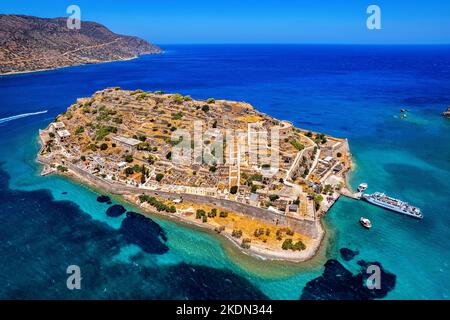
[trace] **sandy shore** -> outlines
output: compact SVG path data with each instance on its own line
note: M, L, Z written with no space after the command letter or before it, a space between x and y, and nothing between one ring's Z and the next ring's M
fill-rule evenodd
M128 58L119 59L113 60L103 61L88 63L82 63L78 64L68 65L57 67L41 69L33 70L20 71L16 71L4 73L0 73L0 77L2 76L19 75L24 74L28 74L42 72L58 70L71 67L83 66L99 64L115 62L124 61L128 61L133 60L145 55L161 54L165 51L162 51L158 53L153 53L141 54L141 55Z

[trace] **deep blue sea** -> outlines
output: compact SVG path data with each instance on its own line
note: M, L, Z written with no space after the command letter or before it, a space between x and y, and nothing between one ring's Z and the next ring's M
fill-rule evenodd
M52 71L0 77L0 271L0 299L106 299L374 299L450 299L450 120L439 115L450 103L450 46L338 46L280 45L185 45L181 46L163 46L165 54L144 56L136 60L66 68ZM384 191L422 208L425 218L419 221L374 207L369 204L342 198L326 216L327 238L319 255L311 261L300 265L276 264L253 260L237 252L214 235L187 227L156 216L147 219L130 212L137 210L112 197L110 204L96 201L100 193L61 177L39 177L40 168L35 162L38 129L44 127L78 98L111 86L152 91L177 92L199 98L210 98L246 101L271 116L292 121L296 126L349 139L355 165L350 181L354 188L362 181L369 183L369 191ZM374 262L382 267L382 290L368 292L363 285L366 265ZM68 290L66 268L75 264L81 268L82 290ZM106 211L113 204L123 204L129 212L118 217L107 216ZM361 215L371 219L374 227L368 232L357 223ZM399 119L399 111L402 107L409 110L407 119ZM49 112L20 118L11 117L45 110Z

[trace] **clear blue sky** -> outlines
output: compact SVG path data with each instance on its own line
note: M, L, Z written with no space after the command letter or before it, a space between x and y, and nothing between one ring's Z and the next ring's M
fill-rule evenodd
M125 1L103 0L57 0L20 0L0 3L0 13L26 14L44 17L67 16L66 9L68 5L75 4L81 7L82 20L96 21L104 24L116 33L136 35L158 44L181 43L346 43L378 44L383 43L395 44L416 43L450 43L450 0L258 0L129 0ZM366 9L371 4L379 5L382 11L382 30L367 30L366 25Z

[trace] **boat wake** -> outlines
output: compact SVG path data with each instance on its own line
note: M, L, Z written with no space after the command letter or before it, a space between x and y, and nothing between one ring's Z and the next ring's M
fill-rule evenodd
M48 110L43 110L45 111L40 111L32 113L29 113L21 114L9 117L3 118L0 119L0 124L15 120L26 117L42 114L44 114L48 112Z

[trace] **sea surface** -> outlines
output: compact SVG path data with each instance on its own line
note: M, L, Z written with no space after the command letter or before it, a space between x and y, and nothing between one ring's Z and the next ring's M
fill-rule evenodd
M284 45L166 45L164 54L143 56L135 60L65 68L52 71L0 77L0 298L5 299L266 299L450 299L450 120L439 115L450 103L450 46L330 46ZM55 176L39 177L40 167L35 162L38 129L43 128L77 99L111 86L156 91L177 92L197 98L213 98L245 101L273 117L292 121L296 126L349 139L355 165L349 180L354 189L361 181L369 184L369 192L382 191L423 208L424 219L419 221L357 201L341 198L323 220L328 231L323 248L314 260L299 265L272 263L252 259L238 252L217 236L181 225L157 216L146 219L132 212L137 210L112 197L110 203L96 201L101 193L64 178ZM365 286L366 270L371 263L382 267L381 289L370 290ZM81 290L67 290L68 265L78 265L81 270ZM373 228L369 231L362 228L357 221L362 215L372 220ZM118 206L106 213L111 205L123 205L128 212L124 215ZM408 119L399 118L401 108L408 109Z

